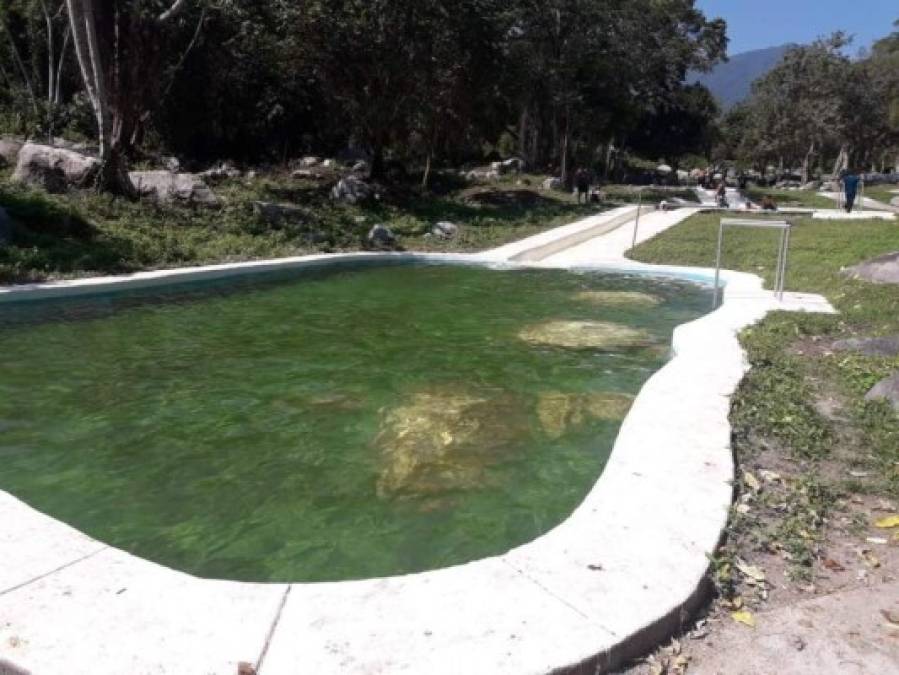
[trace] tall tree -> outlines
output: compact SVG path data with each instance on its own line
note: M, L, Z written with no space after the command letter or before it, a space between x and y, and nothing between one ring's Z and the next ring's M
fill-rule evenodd
M168 52L166 48L178 18L189 6L188 0L175 0L170 4L163 4L156 0L66 0L74 45L84 84L97 124L101 166L98 179L98 189L131 197L137 194L127 172L127 157L138 137L147 112L152 109L160 92L164 90L163 79L163 60Z

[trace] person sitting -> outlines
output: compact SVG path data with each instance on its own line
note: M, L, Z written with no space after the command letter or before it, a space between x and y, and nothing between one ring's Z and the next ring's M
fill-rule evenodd
M765 195L761 202L761 209L764 211L777 211L778 208L773 198L769 195Z

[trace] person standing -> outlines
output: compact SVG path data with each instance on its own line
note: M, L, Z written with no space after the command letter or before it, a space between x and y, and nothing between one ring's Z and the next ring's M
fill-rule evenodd
M580 167L575 174L575 183L577 194L577 201L579 205L583 196L584 204L588 204L590 186L592 181L590 172L586 168Z
M848 170L841 176L841 181L843 188L845 200L844 206L847 213L851 213L853 209L855 201L857 197L859 184L861 179L853 170Z

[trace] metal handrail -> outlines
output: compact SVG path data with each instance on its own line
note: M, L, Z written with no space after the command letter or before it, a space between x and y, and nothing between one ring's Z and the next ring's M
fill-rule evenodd
M788 254L792 223L788 221L781 221L742 219L733 219L721 218L719 226L713 301L713 309L718 308L720 293L720 272L721 268L724 233L726 227L747 227L761 229L780 229L781 235L778 249L777 266L775 272L774 294L781 302L783 298L787 268Z

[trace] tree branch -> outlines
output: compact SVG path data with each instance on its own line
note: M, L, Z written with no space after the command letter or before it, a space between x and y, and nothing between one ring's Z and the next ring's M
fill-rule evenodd
M180 14L185 8L187 4L187 0L175 0L175 2L164 12L157 17L157 21L160 23L164 23Z

